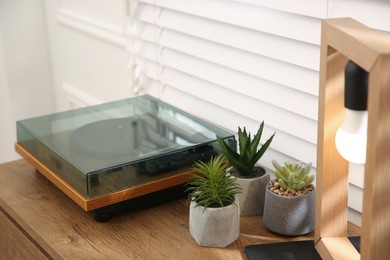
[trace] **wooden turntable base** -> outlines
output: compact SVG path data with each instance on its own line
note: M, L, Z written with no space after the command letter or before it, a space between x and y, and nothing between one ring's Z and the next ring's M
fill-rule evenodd
M194 173L193 171L189 171L165 178L115 192L108 194L88 199L75 190L54 172L47 167L34 156L20 145L16 142L15 147L16 152L18 153L39 172L77 204L85 211L94 211L96 221L105 221L111 218L111 213L115 212L122 205L134 205L131 200L138 198L141 204L155 201L151 195L160 192L160 194L156 194L159 202L166 197L171 197L173 196L182 197L184 194L182 186L191 180L190 175ZM141 202L144 196L145 201Z

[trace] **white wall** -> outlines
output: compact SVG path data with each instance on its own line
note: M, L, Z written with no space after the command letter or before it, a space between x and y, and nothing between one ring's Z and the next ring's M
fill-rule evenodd
M0 162L9 161L17 157L13 153L12 148L11 148L13 144L12 140L15 135L13 124L14 124L13 115L9 98L10 98L7 80L7 76L5 68L5 63L4 59L0 59L0 118L1 126L2 130L0 136ZM3 45L2 34L0 30L0 57L4 57L4 50Z
M96 1L92 0L77 1L73 0L45 0L46 14L51 55L51 60L54 76L55 102L57 111L104 102L129 97L131 93L129 89L128 55L125 50L126 40L124 33L124 24L126 12L126 1L118 0L107 1L103 0Z
M53 112L54 105L51 77L51 72L46 35L46 26L44 17L42 1L38 0L22 1L24 0L1 0L0 4L0 117L1 126L0 149L0 162L8 161L19 158L13 149L13 145L16 141L16 134L15 121L20 119L32 117Z

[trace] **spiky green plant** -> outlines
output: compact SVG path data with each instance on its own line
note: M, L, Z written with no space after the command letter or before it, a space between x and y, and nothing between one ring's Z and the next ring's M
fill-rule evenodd
M293 162L285 162L282 167L276 160L272 160L272 164L275 169L275 175L278 180L280 186L285 190L290 189L297 191L302 189L312 183L314 179L314 175L310 175L312 164L305 165L301 163Z
M238 129L238 135L239 149L239 153L230 147L222 139L218 138L218 142L224 154L227 158L231 165L235 167L239 172L243 176L251 176L256 163L258 162L268 148L272 141L275 133L263 144L259 150L257 150L259 145L263 130L264 126L264 121L263 121L253 139L251 139L251 134L246 132L245 126L243 132L239 126Z
M234 196L242 191L239 186L235 181L235 177L230 174L231 168L221 155L212 158L208 163L199 161L195 163L193 169L197 174L192 174L193 181L189 182L187 190L189 193L189 201L194 200L197 204L206 208L211 207L222 207L234 203Z

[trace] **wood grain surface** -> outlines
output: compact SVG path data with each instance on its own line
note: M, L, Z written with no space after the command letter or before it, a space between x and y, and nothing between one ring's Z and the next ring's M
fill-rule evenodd
M12 240L23 233L28 237L47 255L55 259L246 259L244 248L246 245L308 239L312 239L314 234L293 238L279 236L267 231L263 225L261 216L241 217L241 232L238 240L225 249L199 247L189 234L188 223L188 213L189 207L184 199L179 200L151 208L115 215L109 222L101 223L95 222L90 214L83 210L44 177L35 171L33 167L23 160L20 160L0 165L0 205L2 209L22 231L8 232L6 236L13 236ZM350 225L349 234L357 234L358 230L356 226ZM0 250L6 250L2 246Z
M4 211L0 209L0 259L29 259L33 260L38 259L46 259L45 253L40 250L39 246L36 246L23 231L18 228L18 225L13 222L7 215Z

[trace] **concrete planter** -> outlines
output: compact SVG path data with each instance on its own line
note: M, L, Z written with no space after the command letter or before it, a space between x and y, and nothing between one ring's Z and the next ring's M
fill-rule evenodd
M190 234L200 246L211 247L217 247L222 248L226 247L233 242L238 239L240 231L240 225L239 206L236 198L236 205L234 204L225 207L213 208L208 208L204 209L204 207L200 206L195 207L196 203L191 201L190 207L189 224Z
M309 233L314 230L315 200L315 188L309 193L304 195L293 197L282 196L274 193L269 190L267 185L265 198L265 202L263 220L265 226L270 230L281 235L296 236Z
M240 216L246 216L263 215L264 204L265 198L265 193L266 187L270 179L270 175L268 170L264 167L256 166L255 169L260 172L263 172L263 174L259 176L251 178L245 178L240 176L236 174L237 178L237 182L242 189L242 193L238 194L238 198L240 207Z

